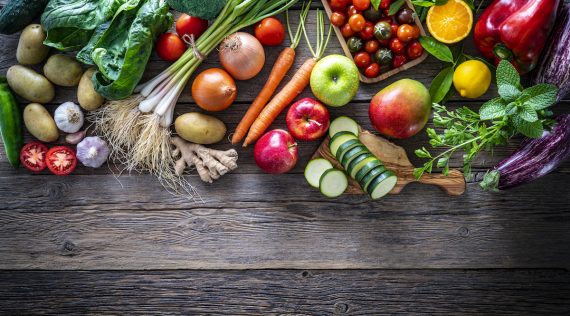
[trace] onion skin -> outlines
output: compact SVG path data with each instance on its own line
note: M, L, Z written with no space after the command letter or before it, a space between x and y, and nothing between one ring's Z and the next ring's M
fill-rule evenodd
M225 110L233 103L237 96L237 88L234 80L225 70L218 68L211 68L200 73L194 80L192 87L192 96L197 105L204 110L215 112Z
M238 32L231 35L222 42L219 55L222 66L237 80L248 80L256 76L262 69L265 63L265 56L264 49L259 40L249 33L242 32Z

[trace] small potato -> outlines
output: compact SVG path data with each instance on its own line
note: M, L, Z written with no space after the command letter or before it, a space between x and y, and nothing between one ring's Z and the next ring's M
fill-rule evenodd
M11 89L17 94L28 101L40 103L49 103L54 97L55 93L53 85L42 75L29 68L19 65L14 65L8 69L6 77L7 77L7 81Z
M79 105L84 109L88 111L92 111L97 109L104 103L104 98L99 94L95 91L92 80L92 77L95 71L95 68L89 68L83 75L80 80L77 93Z
M80 63L78 62L72 57L65 55L59 54L50 56L47 61L43 68L45 76L53 83L60 86L70 87L77 86L81 78L83 72Z
M23 65L34 65L42 62L47 56L49 52L49 47L43 44L43 42L46 38L46 33L39 24L30 24L21 33L17 47L16 56L18 62Z
M25 126L30 133L39 140L43 142L53 142L59 139L59 133L58 129L54 120L50 114L45 107L40 104L36 103L31 103L25 107L23 115Z
M226 126L222 121L214 117L196 112L191 112L179 116L175 121L175 130L179 136L188 141L199 144L212 144L221 141L226 133Z

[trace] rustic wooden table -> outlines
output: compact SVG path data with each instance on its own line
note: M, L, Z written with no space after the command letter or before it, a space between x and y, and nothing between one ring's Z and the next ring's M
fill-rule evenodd
M292 173L277 176L262 174L253 161L252 150L239 149L239 169L211 185L202 185L197 177L190 180L196 184L204 202L195 202L168 194L152 176L141 174L114 176L106 167L95 170L80 166L72 176L57 177L44 172L34 175L23 169L11 169L2 150L0 158L0 314L61 313L86 314L210 314L335 314L342 315L414 313L437 314L570 314L570 161L555 172L531 184L499 194L484 193L476 183L487 170L517 146L517 141L491 155L481 156L474 165L475 177L464 196L451 197L434 187L412 184L401 193L373 202L364 196L345 196L334 200L326 199L304 182L302 170L319 142L299 143L300 160ZM369 99L383 86L407 76L428 84L443 65L430 57L423 64L380 83L362 86L351 105L331 110L332 116L351 115L366 128L370 128L367 112ZM236 104L218 115L232 131L268 75L267 66L256 79L238 83L239 93ZM19 35L0 36L0 75L16 62L15 51ZM453 108L467 105L474 109L497 94L494 87L479 100L452 99L448 104ZM75 89L59 88L50 110L63 101L76 101ZM398 142L410 152L428 142L425 132L408 140ZM181 98L176 113L196 111L188 88ZM149 78L167 66L153 55L144 78ZM305 43L300 44L296 67L309 55ZM554 108L556 113L570 113L569 99ZM280 49L267 48L267 64L272 64ZM327 53L341 53L339 42L333 37ZM215 53L200 69L219 66ZM467 40L465 49L474 53L472 39ZM283 114L273 127L285 127ZM230 148L227 140L218 148ZM309 29L313 29L313 13Z

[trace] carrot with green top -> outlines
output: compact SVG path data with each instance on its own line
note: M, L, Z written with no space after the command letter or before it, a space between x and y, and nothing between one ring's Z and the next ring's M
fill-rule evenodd
M271 101L263 109L259 115L254 121L244 142L243 148L259 139L262 135L281 112L309 85L311 73L316 63L323 55L330 38L331 30L331 26L325 39L324 15L321 11L317 10L317 41L315 50L312 48L305 29L304 20L300 22L303 33L313 57L307 59L292 77L290 81L285 85L279 93L275 95Z

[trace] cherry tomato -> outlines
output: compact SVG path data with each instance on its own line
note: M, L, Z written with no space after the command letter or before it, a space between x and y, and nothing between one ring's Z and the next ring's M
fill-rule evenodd
M392 66L393 68L397 68L401 66L407 62L407 59L405 55L395 55L392 61Z
M163 60L170 61L175 61L179 59L181 55L185 52L186 48L185 44L178 35L171 33L165 33L160 36L156 44L156 49L157 53Z
M369 40L374 38L374 24L371 22L367 21L363 30L359 32L360 37L364 40Z
M403 8L397 13L396 17L399 24L413 24L415 15L414 11L408 8Z
M379 5L379 9L383 10L385 9L389 9L391 0L381 0L380 4Z
M352 15L349 19L349 24L353 31L358 32L362 31L364 29L366 21L365 20L363 16L359 14L354 14L356 15Z
M412 40L408 45L406 52L409 59L415 59L421 56L422 55L424 50L420 43L416 40Z
M371 61L371 57L369 53L362 51L355 54L354 59L355 64L360 68L364 68L370 65Z
M385 48L389 47L390 40L388 39L384 40L378 40L381 47L387 47Z
M379 48L380 43L376 40L370 40L365 43L365 51L371 54L375 53Z
M393 58L393 54L392 53L389 49L385 48L381 48L376 52L375 57L376 62L385 67L388 68L391 66Z
M420 36L421 35L419 27L417 25L413 25L412 27L414 32L413 33L413 39L418 39Z
M390 24L391 28L391 33L392 37L396 37L397 36L397 32L399 27L399 25L395 23L392 23Z
M392 34L390 24L385 21L381 21L377 23L376 22L374 29L374 34L377 40L386 40L391 38Z
M396 54L402 54L404 51L405 46L404 43L397 38L392 38L389 45L390 49Z
M344 37L345 38L349 38L355 35L355 33L352 29L348 23L341 28L341 32Z
M196 40L205 32L208 27L208 21L197 17L190 16L186 14L182 14L176 22L176 31L181 38L185 35L189 35L187 36L193 35L195 40Z
M344 11L348 3L344 0L330 0L330 6L333 11Z
M77 159L74 151L70 148L66 146L57 146L50 149L47 153L47 158L46 160L48 169L53 173L57 175L68 175L76 168L77 164Z
M46 168L46 157L48 149L45 145L37 141L33 141L23 146L20 153L20 161L23 166L27 169L33 172L40 172Z
M348 48L351 53L355 53L359 51L363 48L363 44L362 39L361 39L357 37L352 37L347 40L347 44Z
M347 13L350 18L352 16L360 13L358 9L355 9L357 8L353 5L350 5L347 10Z
M330 17L330 20L332 24L338 27L342 27L346 22L346 16L344 13L340 12L333 12Z
M404 42L408 42L414 38L415 33L414 29L411 25L407 24L403 24L398 27L397 32L397 36L400 41Z
M366 68L364 72L365 76L369 78L373 78L377 77L380 73L380 65L376 63L372 63Z
M364 12L364 16L366 19L367 20L373 22L377 22L382 16L381 12L378 10L377 10L372 6L370 6L370 8Z
M363 11L367 10L369 8L371 3L370 0L352 0L353 4L358 10Z
M285 28L279 19L273 17L265 18L257 24L255 26L254 30L255 36L263 45L268 46L278 46L284 41L285 37Z

